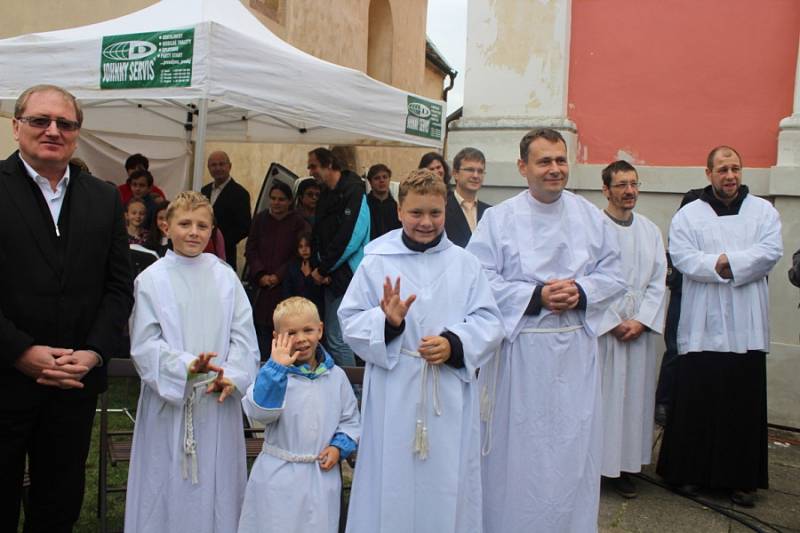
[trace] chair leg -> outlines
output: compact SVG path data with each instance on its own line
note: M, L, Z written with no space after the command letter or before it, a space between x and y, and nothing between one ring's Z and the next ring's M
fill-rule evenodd
M21 499L22 503L23 512L25 516L29 516L30 506L30 481L28 473L27 465L23 481L22 495Z
M98 469L98 496L97 513L99 521L99 533L107 533L107 495L108 455L108 403L107 392L103 392L100 397L100 404L101 408L100 417L100 435Z

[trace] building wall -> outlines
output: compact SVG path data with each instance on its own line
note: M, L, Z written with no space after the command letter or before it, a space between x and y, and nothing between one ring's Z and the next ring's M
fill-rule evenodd
M637 0L573 0L569 77L568 116L577 124L579 135L578 162L601 163L624 157L633 162L651 165L691 166L700 164L711 147L729 143L742 153L746 166L767 167L776 164L778 121L792 114L793 89L797 59L797 40L800 29L800 3L795 0L767 0L757 6L749 0L664 0L656 4Z
M52 1L42 2L14 2L13 9L5 9L4 14L0 21L0 39L29 33L49 31L63 29L90 24L122 16L144 8L155 3L155 0L95 0L90 2L85 0L64 0Z

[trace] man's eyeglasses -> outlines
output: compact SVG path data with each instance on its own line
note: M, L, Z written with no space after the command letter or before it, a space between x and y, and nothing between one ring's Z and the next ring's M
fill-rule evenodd
M79 122L61 118L52 118L44 116L26 116L22 117L16 117L16 120L27 123L30 126L37 129L47 129L53 121L55 122L58 129L63 132L73 132L78 130L81 126Z
M464 167L459 169L459 172L462 172L466 174L476 174L480 176L484 176L485 170L482 168L468 167Z
M613 189L620 191L625 190L629 187L633 188L633 189L637 190L641 187L641 182L637 181L632 182L624 182L615 184L610 186Z

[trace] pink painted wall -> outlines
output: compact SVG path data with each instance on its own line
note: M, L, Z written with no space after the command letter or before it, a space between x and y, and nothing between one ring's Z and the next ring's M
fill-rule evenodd
M768 167L775 164L779 121L792 113L800 20L800 1L794 0L573 0L568 103L568 116L577 124L579 135L578 162L605 163L615 159L621 149L641 164L673 166L702 166L707 153L714 145L729 144L741 151L746 167Z

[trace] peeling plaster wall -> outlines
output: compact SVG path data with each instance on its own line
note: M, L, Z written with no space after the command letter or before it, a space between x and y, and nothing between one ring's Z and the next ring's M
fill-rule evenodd
M513 2L493 0L472 0L469 4L470 13L468 17L466 75L470 77L470 83L465 86L464 115L471 118L532 116L553 117L565 115L569 29L570 0L533 0L522 2Z
M738 148L748 166L768 167L776 163L778 121L792 114L793 90L797 59L797 41L800 30L800 3L795 0L766 0L760 4L745 0L665 0L645 3L640 0L573 0L569 82L569 117L577 124L579 135L579 162L605 163L625 153L632 162L651 165L692 166L703 160L711 147L726 143Z

